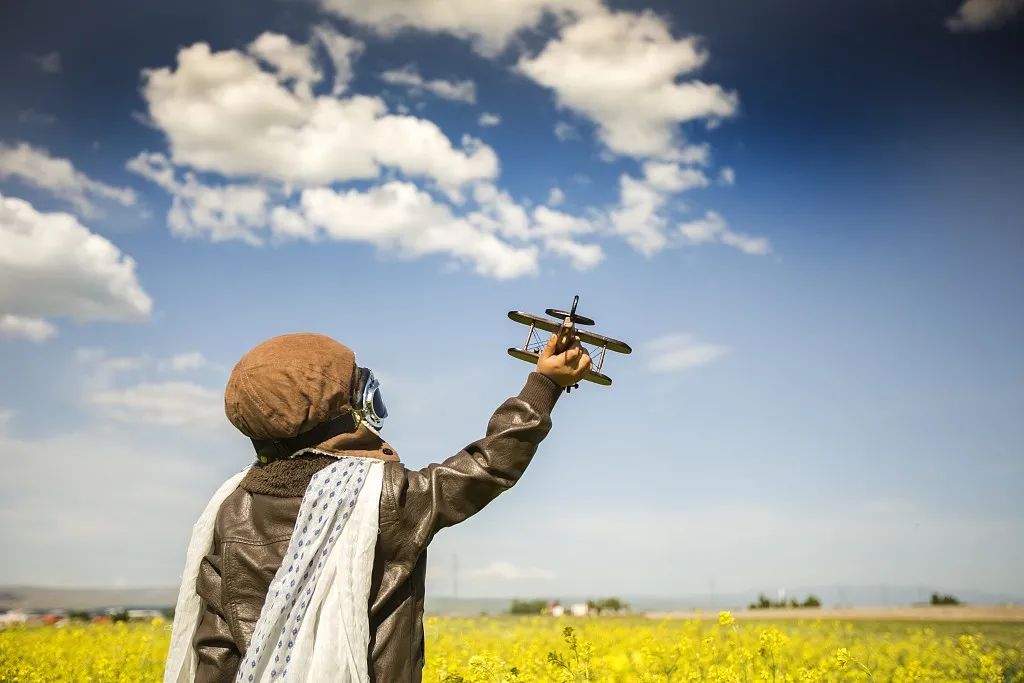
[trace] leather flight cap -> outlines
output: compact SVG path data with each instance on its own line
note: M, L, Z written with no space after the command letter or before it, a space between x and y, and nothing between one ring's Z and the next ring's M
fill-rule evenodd
M283 439L251 439L257 454L258 460L263 463L290 457L298 451L318 445L338 435L355 431L358 425L352 412L348 411L321 423L309 430L294 437Z

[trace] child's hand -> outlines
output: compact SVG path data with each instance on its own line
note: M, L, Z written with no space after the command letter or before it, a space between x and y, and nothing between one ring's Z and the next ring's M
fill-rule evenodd
M545 348L541 351L537 364L537 371L550 379L563 388L571 386L577 383L591 370L591 359L588 353L582 347L578 336L572 336L566 350L556 354L559 338L565 334L561 331L552 335Z

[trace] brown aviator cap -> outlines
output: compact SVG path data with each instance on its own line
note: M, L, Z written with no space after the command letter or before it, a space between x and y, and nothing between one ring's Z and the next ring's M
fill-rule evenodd
M233 369L225 389L225 412L230 422L247 437L256 440L282 440L295 438L330 419L349 412L356 365L354 351L327 336L313 333L299 333L275 337L261 343L246 353ZM328 453L394 460L399 458L390 446L364 425L360 424L355 431L335 435L311 447Z

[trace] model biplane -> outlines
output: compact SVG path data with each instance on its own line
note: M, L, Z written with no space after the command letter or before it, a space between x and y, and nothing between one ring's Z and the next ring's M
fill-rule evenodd
M583 379L598 384L607 386L612 384L611 378L601 372L607 351L625 354L631 354L631 347L624 342L591 332L577 329L577 326L594 326L594 320L576 313L579 295L574 297L570 312L549 308L544 312L552 319L520 311L509 311L508 316L511 320L529 327L529 332L522 347L512 347L507 349L508 354L513 357L534 364L538 362L540 352L545 347L551 336L543 337L537 331L542 331L560 335L559 343L556 348L560 353L574 335L579 337L581 344L591 357L592 369Z

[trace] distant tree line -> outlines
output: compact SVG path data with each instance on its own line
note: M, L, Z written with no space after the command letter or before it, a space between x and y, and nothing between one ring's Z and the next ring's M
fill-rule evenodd
M792 598L788 601L785 600L773 601L762 593L758 597L757 601L749 605L749 609L753 610L757 609L782 608L816 608L821 606L821 602L819 598L813 594L809 595L802 603L795 598Z
M527 600L513 599L509 609L509 614L522 615L534 615L548 612L552 602L545 599L533 599ZM594 600L586 600L588 611L599 613L624 611L629 609L629 604L616 597ZM554 604L561 604L556 600Z
M961 601L956 597L952 595L933 592L931 595L930 602L931 605L960 605Z
M543 613L547 609L548 601L544 599L523 600L513 599L509 611L510 614L521 615L535 615Z

